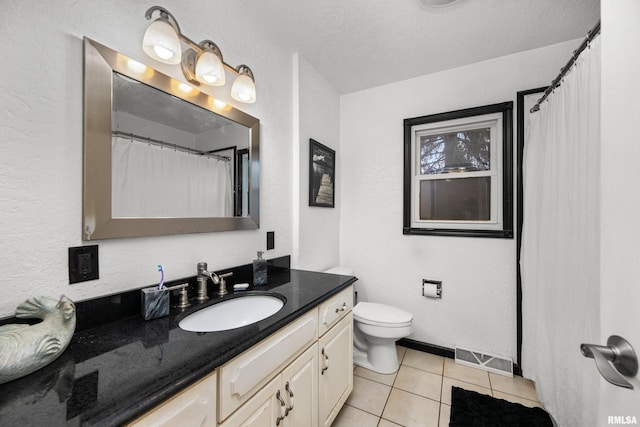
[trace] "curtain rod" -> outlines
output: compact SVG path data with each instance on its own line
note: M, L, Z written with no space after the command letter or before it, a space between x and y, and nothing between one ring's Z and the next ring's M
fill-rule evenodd
M598 21L596 25L588 32L587 36L576 50L573 51L573 55L564 67L560 71L559 75L552 81L550 85L545 91L543 95L530 110L530 114L539 111L540 106L553 91L553 90L561 85L562 78L567 74L579 56L589 45L594 38L600 34L601 28L600 21Z
M219 160L229 161L232 159L227 156L223 156L190 148L148 137L138 135L131 133L120 131L112 131L112 136L124 137L141 142L147 143L158 146L163 147L168 147L172 149L202 156L205 156L215 158Z

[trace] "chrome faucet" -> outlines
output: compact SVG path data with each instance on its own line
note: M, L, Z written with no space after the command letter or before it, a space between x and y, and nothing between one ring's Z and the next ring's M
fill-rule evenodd
M220 284L220 278L216 273L207 271L207 262L199 262L197 265L197 295L196 300L199 302L203 302L208 300L207 289L207 278L211 279L214 285Z

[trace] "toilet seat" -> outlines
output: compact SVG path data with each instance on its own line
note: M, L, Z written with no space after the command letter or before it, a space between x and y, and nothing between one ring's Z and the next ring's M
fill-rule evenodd
M409 327L412 323L412 314L399 308L377 303L365 302L359 302L353 309L353 315L355 320L362 323L370 325L391 328Z

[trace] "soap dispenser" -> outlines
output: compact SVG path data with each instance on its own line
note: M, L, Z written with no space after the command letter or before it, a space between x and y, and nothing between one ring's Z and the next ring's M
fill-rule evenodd
M253 282L254 286L259 286L267 284L267 259L262 258L263 252L258 250L257 255L257 259L253 260Z

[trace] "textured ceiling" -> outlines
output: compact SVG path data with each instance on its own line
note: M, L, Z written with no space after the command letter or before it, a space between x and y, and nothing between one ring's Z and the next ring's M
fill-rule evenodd
M583 37L598 21L600 13L600 0L462 0L448 7L432 8L423 6L417 0L242 0L248 23L258 27L303 56L340 93L348 93L522 51Z

